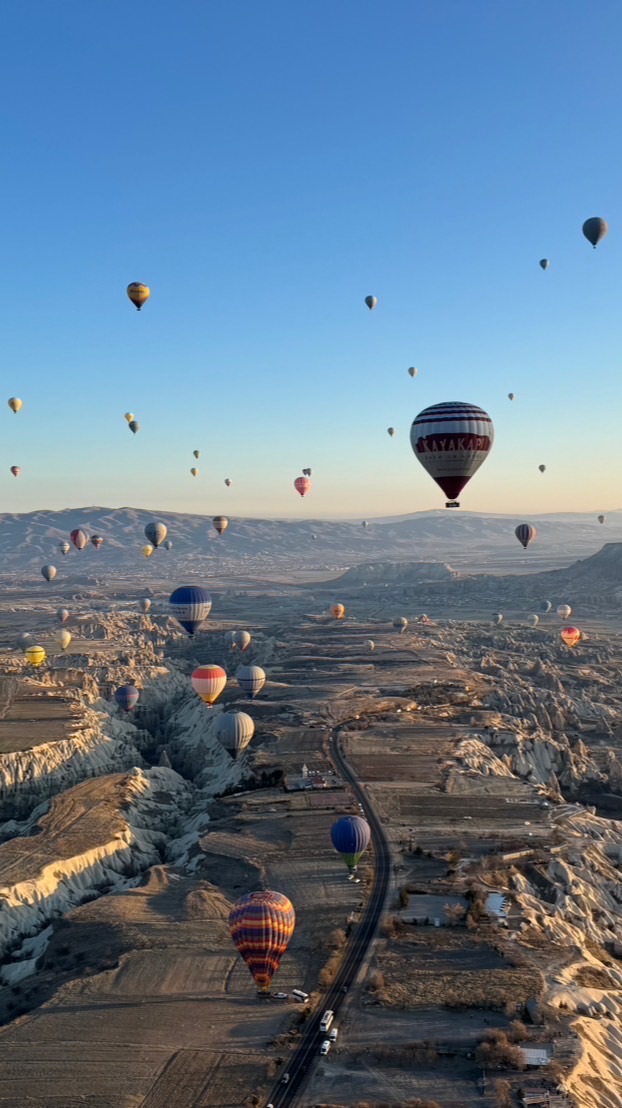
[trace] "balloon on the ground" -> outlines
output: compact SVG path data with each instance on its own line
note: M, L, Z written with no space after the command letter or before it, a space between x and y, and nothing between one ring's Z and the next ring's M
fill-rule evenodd
M252 640L251 634L245 630L236 630L233 634L233 642L235 646L241 650L241 652L245 652Z
M561 630L560 635L565 645L572 649L578 644L582 637L582 633L577 627L568 626Z
M549 269L550 263L549 259L541 259L539 262L539 266L544 270L545 270Z
M215 516L212 521L213 526L219 535L221 535L225 532L229 525L229 520L227 517L221 516Z
M82 550L87 546L89 539L88 534L82 529L78 528L71 531L70 536L71 541L77 550Z
M336 602L331 607L331 613L333 617L337 620L342 620L345 616L346 612L346 608L342 603Z
M38 645L34 645L25 649L25 655L29 663L34 666L39 666L44 663L47 657L45 649Z
M254 699L259 693L263 687L266 681L266 675L263 669L256 665L241 666L237 671L236 675L240 688L248 695L250 699Z
M223 746L234 758L248 746L253 737L255 730L254 720L244 712L233 711L224 713L218 718L216 732L219 740Z
M194 690L206 704L211 706L219 697L227 683L227 674L221 666L213 664L199 666L192 674L191 679Z
M608 226L607 221L600 217L591 217L584 222L582 229L584 237L592 244L594 248L604 239L608 232Z
M536 528L529 524L524 523L518 525L515 529L515 536L524 548L526 549L530 542L536 538L537 534Z
M560 604L556 610L558 615L562 620L566 620L572 612L571 606L567 604Z
M23 401L16 397L11 397L7 402L11 410L16 414L20 411L23 406Z
M171 614L192 637L209 615L212 605L212 600L209 592L200 586L192 585L185 585L174 590L169 599Z
M301 497L304 497L310 490L312 486L311 480L307 476L302 476L294 479L294 487Z
M14 477L18 477L21 473L21 468L22 467L14 465L10 467L10 471L11 473Z
M59 543L58 549L63 556L70 552L71 546L67 541L63 541Z
M295 911L291 902L284 894L268 890L246 894L235 904L229 915L229 925L232 940L254 979L260 992L265 993L269 991L273 977L279 967L283 955L287 949L295 928Z
M167 527L164 523L157 521L151 521L144 527L144 533L146 538L153 547L157 548L163 543L167 536L168 531Z
M373 310L378 304L378 299L372 295L366 296L364 301L369 310Z
M72 636L70 632L64 629L59 629L56 633L54 637L57 644L63 651L67 649L72 640Z
M57 574L57 570L55 566L51 565L44 565L41 569L41 573L45 580L49 582L55 578Z
M134 435L140 430L140 424L135 420L129 421L129 428Z
M491 418L484 410L473 404L462 402L444 402L426 408L415 417L410 432L411 446L419 462L442 490L451 502L455 502L463 489L487 458L492 448L494 437L494 430Z
M62 624L66 623L70 617L70 612L65 608L59 608L56 613L56 617L58 621Z
M150 288L141 282L131 282L127 288L127 295L139 312L150 297L151 293Z
M349 871L353 873L356 869L361 857L369 845L371 837L370 826L362 816L345 816L337 821L331 828L331 840L334 847L343 857Z
M131 711L137 703L140 697L140 692L135 686L127 685L117 689L115 693L115 700L121 708L127 712Z
M149 612L152 604L152 601L148 598L141 598L138 603L139 608L142 613L145 614Z

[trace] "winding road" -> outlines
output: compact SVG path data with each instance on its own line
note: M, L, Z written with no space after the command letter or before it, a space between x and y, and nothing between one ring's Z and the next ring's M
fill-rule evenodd
M305 1025L301 1041L287 1067L290 1078L286 1086L280 1080L273 1088L267 1103L277 1108L294 1104L314 1061L318 1058L321 1043L326 1036L320 1032L320 1024L324 1011L331 1009L335 1014L336 1023L346 994L355 981L362 963L374 938L386 901L391 881L391 856L389 843L381 823L339 747L338 727L331 732L329 757L335 768L350 785L356 797L363 807L370 826L375 855L375 864L372 888L361 920L354 926L341 966L320 1005Z

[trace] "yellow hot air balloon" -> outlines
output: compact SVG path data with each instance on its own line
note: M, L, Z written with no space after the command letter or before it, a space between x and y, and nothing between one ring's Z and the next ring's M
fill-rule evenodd
M19 412L23 406L23 402L20 398L12 397L7 402L11 410L15 413Z
M346 610L344 605L340 603L334 603L331 608L331 613L336 620L342 620L345 616Z
M150 558L154 552L154 547L150 544L146 544L142 549L143 554L146 558Z
M47 655L45 649L39 645L35 645L30 647L25 651L25 655L29 663L34 666L37 667L43 664L46 660Z
M127 295L139 312L150 297L150 288L140 282L131 282L127 288Z
M124 416L125 420L129 423L134 422L135 418L134 414L130 412L126 412Z

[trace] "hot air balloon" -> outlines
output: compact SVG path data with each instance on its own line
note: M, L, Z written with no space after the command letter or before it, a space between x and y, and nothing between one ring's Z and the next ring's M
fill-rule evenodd
M200 451L198 450L194 450L193 452L193 456L198 460L200 457Z
M37 644L26 649L25 655L29 663L34 666L37 667L43 664L47 657L45 649Z
M312 469L310 468L303 468L302 471L303 476L311 477L312 475Z
M224 644L226 648L231 649L236 649L235 637L236 633L234 630L229 630L224 632Z
M89 539L88 535L83 529L75 529L70 532L70 539L73 544L78 550L82 550L87 546Z
M240 666L236 673L236 677L240 687L248 695L250 699L254 699L258 695L265 683L266 679L266 675L263 669L256 665Z
M12 411L16 414L20 411L23 406L23 402L20 398L12 397L7 401L8 405Z
M135 707L140 697L140 692L134 685L127 685L117 689L114 695L117 703L124 711L129 712Z
M293 483L296 490L302 498L310 491L312 485L311 479L302 476L295 479Z
M99 550L104 543L104 538L98 535L91 536L91 543L96 550Z
M129 412L126 412L124 416L124 417L128 424L134 421L135 417L133 413Z
M404 633L408 626L408 619L405 617L398 617L393 620L393 627L398 630L399 630L401 634Z
M504 618L501 613L494 613L492 619L494 625L498 626L502 623Z
M541 259L539 262L539 266L544 270L545 270L549 269L550 263L549 259Z
M235 646L239 648L244 653L252 641L252 638L249 632L245 630L238 630L233 633L233 642Z
M63 556L70 552L71 547L69 543L65 541L59 543L58 549Z
M41 569L41 573L45 580L49 582L55 578L57 574L57 569L52 565L44 565Z
M18 637L16 641L18 648L25 652L26 650L32 642L32 635L23 631Z
M395 428L391 426L387 428L387 432L390 437L394 437L396 433Z
M180 586L170 595L169 602L171 613L185 630L192 636L207 618L211 610L212 602L210 594L203 587L192 585Z
M171 540L169 539L168 539L164 542L163 547L168 551L169 551L173 548L173 544Z
M153 547L157 548L163 543L167 536L168 530L164 523L156 521L151 521L144 527L144 533L146 538Z
M150 610L152 602L149 598L143 598L138 601L138 605L140 610L143 614L147 614Z
M153 555L154 551L154 547L150 544L145 544L142 549L142 552L145 558L149 558Z
M373 652L375 649L375 644L373 640L366 640L366 645L367 649Z
M375 296L371 295L366 296L364 301L369 310L373 310L377 306L378 300Z
M346 607L341 603L337 602L332 605L330 610L333 617L337 620L343 620L345 616L346 612Z
M542 464L538 466L539 471L543 474L546 470L546 465Z
M541 605L542 611L546 614L550 612L552 608L552 604L549 600L544 600Z
M361 526L365 529L369 527L369 523L367 520L363 520Z
M565 620L569 617L572 612L571 606L567 604L562 604L557 607L556 611L561 620Z
M225 712L218 718L216 731L218 739L230 755L234 758L246 748L252 739L255 732L255 725L253 720L247 713L234 711L232 712Z
M140 282L131 282L127 288L127 295L139 312L143 306L147 302L151 295L150 288Z
M63 629L59 629L54 636L56 644L64 651L68 648L72 640L72 636L69 631Z
M526 549L530 542L536 538L537 534L536 528L531 525L525 523L518 525L515 529L515 536L524 548Z
M508 399L511 401L513 401L515 397L515 394L511 392L512 393L508 393Z
M232 482L230 478L226 478L224 481L225 485L228 487L232 486Z
M218 665L204 665L197 668L192 674L191 679L194 690L206 704L211 705L217 700L227 683L227 675L224 669Z
M597 517L598 521L601 525L604 524L605 520L605 516L601 514Z
M56 617L58 621L62 624L66 623L70 617L70 613L67 609L63 608L59 608L56 612Z
M199 473L199 470L195 467L190 468L190 472L193 477L197 477Z
M529 617L529 621L531 625L531 626L535 628L539 623L539 621L540 617L536 614L534 614Z
M22 467L14 465L10 467L10 471L11 473L14 477L18 477L21 473L21 468Z
M361 857L369 845L371 836L370 827L366 820L360 816L347 816L338 820L331 828L331 840L334 847L343 857L350 874L354 874Z
M295 913L293 905L284 894L268 890L246 894L235 904L229 915L229 926L233 942L251 972L260 993L268 993L274 975L278 969L283 955L287 949L295 928Z
M604 239L608 232L608 225L606 221L599 217L591 217L584 222L582 229L584 237L592 244L594 248Z
M134 435L140 430L140 424L135 420L129 421L129 428Z
M412 366L408 368L408 374L413 378L417 377L418 372L417 368L416 368Z
M582 633L577 627L568 626L561 630L560 635L564 643L571 649L575 647L582 638Z
M215 529L220 536L225 532L229 525L229 521L227 517L221 516L217 516L213 518L212 523Z
M445 402L426 408L414 420L410 431L411 446L418 460L450 500L446 506L459 506L455 499L487 458L494 442L494 430L492 421L485 411L473 404L461 402Z

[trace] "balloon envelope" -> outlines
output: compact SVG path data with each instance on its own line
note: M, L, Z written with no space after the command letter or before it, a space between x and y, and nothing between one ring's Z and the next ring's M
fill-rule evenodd
M193 456L198 460L200 456L200 451L198 450L194 450L193 452Z
M331 829L331 841L336 850L343 855L345 863L350 871L355 870L362 855L369 845L371 836L370 827L366 820L360 816L346 816L336 822Z
M41 569L41 573L45 580L49 582L55 578L57 574L57 569L52 565L44 565Z
M366 640L366 645L369 650L373 652L375 649L375 644L373 640Z
M30 664L34 666L38 666L44 663L47 657L46 652L43 647L36 645L26 648L25 655Z
M591 217L585 221L582 228L583 234L588 241L592 244L594 248L604 239L608 232L608 225L606 221L600 217Z
M117 703L123 710L128 711L132 710L137 703L140 697L140 692L135 686L127 685L117 689L115 693L115 699Z
M125 420L129 423L133 422L135 418L133 413L129 412L126 412L124 416Z
M331 605L331 613L336 620L342 620L346 613L346 609L344 605L338 602Z
M128 423L129 428L134 435L140 430L140 424L135 420L133 420Z
M567 604L562 604L557 607L557 614L562 620L566 620L572 612L571 606Z
M139 600L138 605L141 612L145 614L149 612L151 607L152 601L148 598L143 598Z
M393 620L393 627L399 630L401 634L407 629L408 625L408 619L405 617L398 617Z
M15 477L18 477L21 473L21 467L19 466L11 466L10 469L11 474Z
M169 602L171 613L185 630L192 636L209 615L212 605L211 595L205 589L199 586L192 585L179 587L170 595Z
M217 720L217 736L222 745L234 758L246 748L252 739L255 731L255 725L253 719L247 714L243 712L225 712Z
M377 306L378 300L376 297L371 295L366 296L364 301L367 307L372 310Z
M246 894L234 906L229 915L229 924L232 941L246 963L260 991L267 992L293 934L296 920L293 905L284 894L267 890Z
M550 265L550 261L547 259L541 259L539 262L539 266L544 270L548 269Z
M65 608L59 608L56 613L56 617L61 624L63 624L69 620L70 616L70 612Z
M199 473L199 470L195 467L190 468L190 472L193 477L197 477Z
M248 694L250 699L254 699L264 686L266 679L266 675L263 669L256 665L249 665L247 666L241 666L236 673L236 677L242 690Z
M131 282L127 288L127 295L139 312L151 296L149 287L140 282Z
M307 477L302 476L294 479L294 486L301 497L304 497L310 490L312 486L311 480Z
M515 536L525 549L531 541L536 538L537 533L536 528L528 524L524 523L517 526L515 530Z
M199 666L193 673L191 679L194 690L204 702L211 706L220 695L227 683L227 675L223 668L218 665L208 665Z
M546 470L546 465L542 464L538 466L539 471L543 474Z
M150 558L154 552L154 547L150 544L145 544L142 549L143 554L146 558Z
M396 433L395 428L391 426L387 428L387 432L390 437L394 437L395 433Z
M232 483L231 479L227 478L224 481L225 485L228 487L229 487L233 484Z
M87 546L89 539L87 533L83 530L78 528L71 531L70 536L71 541L76 548L76 549L81 550Z
M97 551L99 550L104 543L104 538L98 535L91 536L91 543Z
M605 520L605 516L601 514L597 517L598 521L600 524L604 524Z
M244 630L238 630L233 633L233 644L243 652L248 648L252 640L252 637L248 631Z
M543 601L541 606L542 610L545 614L551 611L552 607L552 603L550 601L546 600L547 601Z
M59 629L54 636L56 644L60 646L63 651L67 649L72 640L72 636L70 632L63 629Z
M70 552L71 547L69 543L65 541L61 541L58 548L62 555L65 555Z
M163 545L165 550L169 551L173 548L173 544L171 540L167 539L164 543Z
M501 613L497 613L493 615L493 623L498 626L503 622L503 616Z
M233 630L229 630L224 632L224 643L225 647L231 649L235 649L236 644L235 641L236 632Z
M569 626L562 629L560 635L564 643L571 649L575 647L582 637L582 633L578 628Z
M513 401L515 397L515 394L513 393L508 393L508 399L511 401Z
M23 406L23 402L21 399L14 397L10 397L7 403L11 410L15 413L19 412Z
M539 618L540 618L537 614L533 614L533 615L529 617L529 621L532 627L536 627L539 623Z
M217 516L213 518L212 522L215 529L219 535L222 535L229 525L229 521L227 517L221 516Z
M443 402L424 409L414 420L410 432L411 446L419 462L443 491L450 501L455 501L464 487L477 471L489 455L494 441L494 430L492 421L485 411L473 404L462 402Z
M417 368L411 366L408 370L409 375L413 378L417 376L418 372Z
M148 541L156 548L162 544L167 537L168 529L164 523L157 521L151 521L144 527L144 534Z

